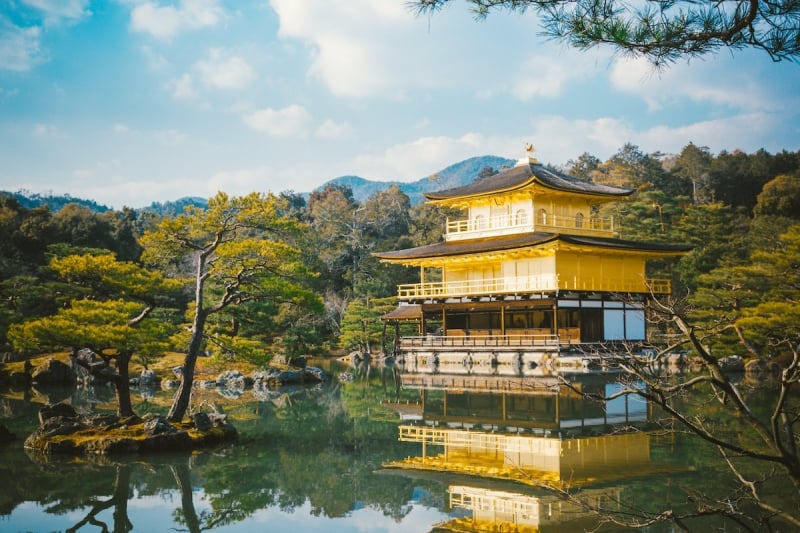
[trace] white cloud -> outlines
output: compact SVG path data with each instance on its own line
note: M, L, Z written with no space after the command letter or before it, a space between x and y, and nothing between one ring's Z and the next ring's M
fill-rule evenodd
M162 145L172 147L183 143L186 139L186 135L175 129L167 129L165 130L159 130L154 132L154 137L157 142Z
M254 129L276 137L293 137L302 136L306 134L311 117L304 107L296 104L294 104L281 109L265 108L242 116L243 121L249 126Z
M632 131L630 126L627 122L616 119L604 117L590 120L580 119L568 119L561 116L543 116L531 121L530 141L537 149L536 156L543 162L557 165L562 164L586 152L590 153L604 159L614 153L627 142L631 141Z
M308 44L311 49L309 74L318 79L334 94L350 98L377 97L393 99L404 98L409 89L439 87L475 81L476 71L467 68L469 37L442 31L430 32L425 20L416 18L403 2L388 2L384 0L350 0L346 2L333 2L321 0L271 0L271 5L280 18L279 37L298 39ZM452 12L436 20L446 25L464 13Z
M187 135L178 129L172 128L168 129L148 130L137 130L123 123L116 123L111 126L112 133L121 136L126 136L132 141L134 140L138 142L151 139L161 146L172 147L182 144L187 140Z
M551 99L559 96L567 83L571 80L582 76L585 70L570 62L554 60L553 56L532 56L526 60L515 76L512 82L511 91L517 98L523 101L527 101L537 97L542 97Z
M254 78L254 71L245 60L224 50L216 48L209 50L206 58L195 63L193 69L196 75L187 72L167 82L166 87L171 93L173 98L182 100L191 99L197 96L196 80L200 81L203 86L218 89L225 89L229 90L240 89L248 85Z
M592 120L571 120L556 116L543 117L532 122L531 141L537 148L537 156L544 162L560 165L587 152L603 160L612 156L626 143L630 142L646 153L656 152L677 153L690 142L707 147L714 153L724 150L730 151L737 148L748 152L764 147L764 139L768 138L770 131L777 127L777 117L766 113L748 113L723 119L703 120L672 127L659 125L636 129L628 121L605 117Z
M251 82L254 77L253 69L244 59L238 56L229 54L223 50L214 48L210 50L206 59L196 62L195 67L204 83L209 86L224 89L236 89L244 87Z
M308 46L310 63L308 72L311 77L320 80L334 95L352 98L373 97L394 100L407 100L413 91L456 89L484 100L511 92L516 98L528 100L534 97L556 97L570 79L587 76L582 67L600 54L585 54L577 66L572 56L562 57L560 45L534 40L536 16L521 17L499 12L478 23L467 7L454 5L444 14L417 18L406 3L381 0L351 0L347 2L332 2L328 0L271 0L270 4L280 18L279 37L298 40Z
M243 195L254 191L265 192L268 190L268 186L274 179L274 170L261 166L262 167L233 170L225 170L217 172L207 180L206 187L209 196L212 196L218 192L221 191L234 195Z
M41 123L33 124L32 133L35 137L58 137L62 136L62 134L58 127L52 124Z
M413 127L416 129L423 129L427 128L431 125L431 121L428 117L423 117L415 122Z
M361 154L353 159L351 172L374 179L397 180L405 181L418 179L458 161L471 157L491 153L487 147L486 139L481 134L469 133L457 138L442 136L422 137L413 141L392 146L378 154Z
M112 159L110 160L104 160L95 162L93 167L87 168L80 168L74 169L71 173L72 176L85 180L98 178L102 180L108 179L108 177L119 173L122 165L119 159Z
M42 15L46 23L58 23L64 21L72 21L80 19L90 15L89 4L89 0L22 0L23 3L38 10Z
M754 77L752 72L732 67L727 57L709 59L703 68L697 68L697 64L679 63L662 72L656 71L644 58L622 58L614 63L609 74L611 84L616 90L633 95L645 101L651 111L661 110L681 101L690 101L745 110L757 110L776 109L774 99L766 95L762 85L764 81Z
M192 75L188 73L185 73L177 78L168 81L166 85L167 89L172 93L173 98L181 100L194 98L196 95Z
M640 133L640 146L648 151L660 150L667 153L677 153L690 142L700 146L707 146L713 154L723 150L732 151L738 148L746 152L751 152L764 147L764 140L768 137L769 133L777 127L775 116L767 113L748 113L726 118L701 121L672 128L661 126L655 126Z
M766 114L747 114L728 119L701 121L676 127L656 126L637 131L628 121L605 117L592 120L575 120L557 116L542 116L532 120L528 133L513 135L489 135L470 133L457 137L422 137L412 141L392 146L379 153L357 155L347 164L348 172L373 179L410 181L418 179L467 158L484 155L496 155L515 160L524 157L524 144L530 141L536 148L535 156L545 164L562 165L586 152L604 160L610 158L626 143L631 142L647 153L658 151L677 153L690 142L708 147L714 152L739 148L748 151L762 146L764 136L775 126L773 116Z
M316 129L315 136L324 139L341 139L352 135L353 131L352 125L347 121L338 123L330 119L328 119Z
M130 25L132 30L149 34L157 39L170 40L182 31L199 29L216 26L225 16L225 11L219 4L219 0L181 0L177 6L169 5L163 6L156 2L148 1L138 5L131 10L131 20Z
M195 194L197 190L197 178L179 178L173 177L163 180L137 180L121 174L105 174L102 180L96 180L90 184L85 186L79 183L70 184L70 189L69 193L77 197L91 198L117 209L121 209L123 206L136 207L146 206L155 201L168 201Z
M42 18L43 22L25 27L19 26L4 14L0 13L0 70L27 71L48 60L47 54L43 48L41 43L43 35L43 24L50 25L75 22L92 14L88 9L88 0L22 0L23 3L39 12Z
M8 18L0 14L0 70L27 71L46 59L41 48L41 28L36 26L24 28L17 26Z
M161 70L165 68L169 65L169 61L158 51L149 46L142 46L140 50L146 61L149 68L153 70Z
M18 95L19 93L19 89L6 89L2 87L0 87L0 100L1 100L5 98L10 98Z

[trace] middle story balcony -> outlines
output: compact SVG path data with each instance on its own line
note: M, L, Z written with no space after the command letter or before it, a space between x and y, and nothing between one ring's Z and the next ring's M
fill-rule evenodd
M445 239L451 241L506 235L536 231L543 232L605 237L613 237L615 233L614 221L612 217L561 216L550 214L542 214L536 221L532 221L526 217L507 215L456 220L448 220L446 224Z
M539 275L541 276L510 277L442 282L433 282L410 284L402 284L398 286L398 299L406 301L417 301L456 298L476 298L509 295L521 295L534 293L566 291L671 294L671 281L667 279L607 277L564 277L557 275Z

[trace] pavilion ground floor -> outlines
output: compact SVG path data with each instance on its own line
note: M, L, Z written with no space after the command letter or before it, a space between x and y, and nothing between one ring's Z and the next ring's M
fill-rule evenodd
M514 375L537 374L555 366L581 366L600 364L604 354L642 348L646 341L645 299L641 296L595 293L567 293L556 295L544 295L497 299L489 298L405 304L384 316L384 321L397 325L393 351L398 361L409 372L445 372L464 373L483 372Z

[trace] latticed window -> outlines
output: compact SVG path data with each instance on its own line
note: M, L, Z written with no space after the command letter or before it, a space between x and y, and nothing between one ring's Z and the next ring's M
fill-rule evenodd
M543 209L539 209L538 214L539 223L543 225L547 225L547 212L546 210L542 208Z
M575 227L578 228L582 228L584 219L584 214L580 212L576 214L575 219Z

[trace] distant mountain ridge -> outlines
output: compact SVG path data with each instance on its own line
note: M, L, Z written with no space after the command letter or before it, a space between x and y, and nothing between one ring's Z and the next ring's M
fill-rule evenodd
M354 199L362 203L375 194L386 190L396 184L409 198L413 206L425 200L423 193L448 189L472 183L484 168L490 167L497 171L514 165L517 161L497 156L486 155L470 158L449 166L442 170L413 182L386 181L370 180L358 176L348 175L331 179L314 190L321 190L330 184L346 186L352 190ZM110 210L107 206L98 204L94 201L75 197L68 194L44 196L27 191L9 192L0 190L1 193L16 199L20 204L29 209L45 205L49 206L51 212L56 212L69 203L77 203L97 212L104 212ZM207 199L199 197L184 197L173 201L153 202L149 206L135 209L141 212L150 212L163 216L172 216L182 213L185 206L192 205L203 208L207 206Z
M376 193L383 191L396 184L409 198L412 205L424 202L424 192L443 190L465 185L472 182L484 168L490 167L497 171L501 170L505 167L510 167L517 163L513 160L497 156L487 155L473 157L449 166L442 170L413 182L385 181L370 180L357 176L348 175L335 178L324 183L314 190L321 190L330 184L347 186L352 190L354 199L361 203Z
M49 207L50 212L54 213L62 209L65 205L73 203L86 207L96 213L101 213L109 211L109 207L98 203L92 200L74 197L69 194L57 195L50 193L45 195L24 190L13 192L0 190L0 194L7 196L16 200L23 208L30 209L45 206Z
M204 209L208 206L208 199L200 197L183 197L173 201L157 202L152 203L148 206L137 210L141 212L151 212L161 216L176 216L184 212L184 208L190 205Z

